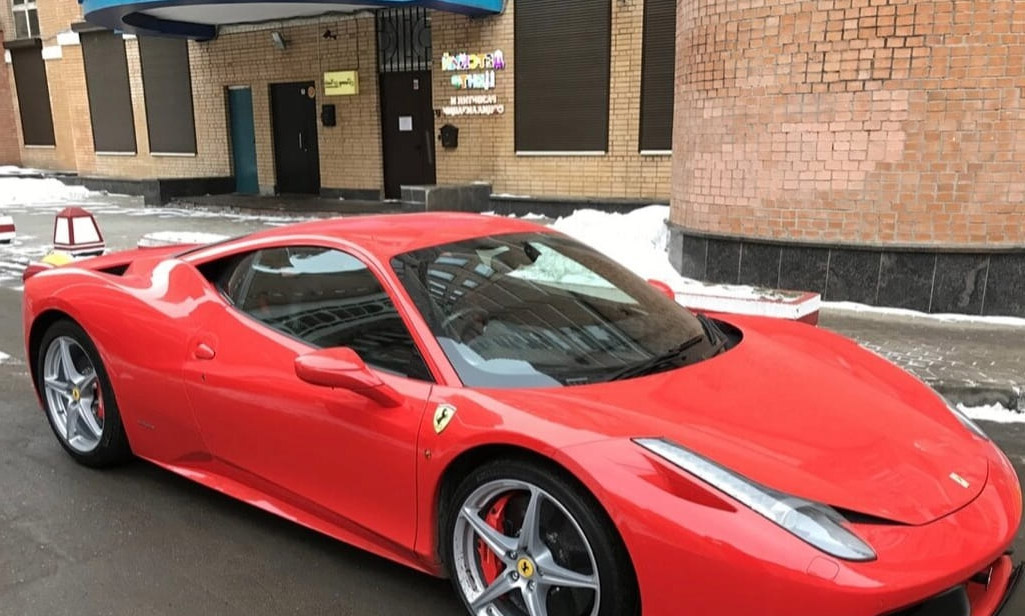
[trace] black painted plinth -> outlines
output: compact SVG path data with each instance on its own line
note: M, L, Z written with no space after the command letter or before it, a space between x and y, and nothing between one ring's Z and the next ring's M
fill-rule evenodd
M670 257L676 269L686 276L714 283L745 284L775 288L819 292L825 301L850 301L874 305L907 308L925 312L1016 316L1025 317L1025 248L974 252L876 247L843 247L758 241L742 238L713 237L670 225Z

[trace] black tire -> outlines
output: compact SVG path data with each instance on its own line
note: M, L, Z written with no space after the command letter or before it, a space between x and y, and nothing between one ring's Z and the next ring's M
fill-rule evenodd
M456 524L460 508L478 488L496 480L516 480L533 484L556 499L577 522L593 552L601 587L601 597L598 616L636 616L640 614L640 598L634 570L627 549L610 519L598 501L568 473L554 465L539 463L529 459L507 458L490 462L475 469L461 481L444 507L441 522L441 556L456 591L471 614L470 604L453 570Z
M112 386L101 358L94 344L81 326L71 320L60 320L51 325L44 334L36 351L35 384L42 400L47 420L59 443L76 462L92 468L102 468L122 464L131 459L132 455ZM44 365L46 353L53 341L61 337L72 338L82 348L95 370L103 401L104 419L101 436L98 444L92 451L85 453L75 450L66 442L54 420L49 408L44 386L45 369Z

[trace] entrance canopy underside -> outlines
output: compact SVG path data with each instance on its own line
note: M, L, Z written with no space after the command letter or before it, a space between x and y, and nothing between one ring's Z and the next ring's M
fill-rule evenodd
M153 0L81 0L86 21L113 30L136 34L155 34L200 40L207 40L217 37L218 26L251 23L302 17L308 17L331 13L349 13L361 10L416 6L471 15L484 15L500 13L505 0L357 0L350 2L343 0Z

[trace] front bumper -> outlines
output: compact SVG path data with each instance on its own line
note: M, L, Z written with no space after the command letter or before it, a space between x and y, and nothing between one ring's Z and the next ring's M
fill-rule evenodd
M924 601L886 615L891 616L1009 616L1023 614L1021 605L1013 605L1012 601L1019 599L1015 594L1023 572L1023 564L1014 566L1009 556L1005 555L965 583Z
M920 526L864 522L853 525L858 535L877 551L878 560L862 563L843 562L823 554L752 511L731 502L658 462L628 449L580 446L573 451L575 458L601 471L602 484L591 486L609 508L631 556L640 586L644 616L672 616L684 609L694 614L781 616L869 616L958 614L959 612L913 611L928 600L963 586L971 616L1009 616L1025 613L1010 606L1024 599L1010 595L1018 576L1007 553L1021 523L1022 505L1019 483L1007 459L994 452L987 484L972 503L936 521ZM980 573L993 570L989 584L972 582ZM615 488L618 497L608 498L607 489Z
M997 616L1004 615L1009 616L1025 613L1025 597L1018 591L1022 576L1025 571L1025 564L1019 563L1012 571L1005 592L994 613Z

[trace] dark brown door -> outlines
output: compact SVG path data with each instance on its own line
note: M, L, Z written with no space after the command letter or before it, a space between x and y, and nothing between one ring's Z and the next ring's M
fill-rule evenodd
M417 185L432 184L436 181L434 141L434 124L430 71L410 71L406 72L388 72L380 74L385 190L386 198L400 198L400 186L405 185Z
M277 193L319 194L320 188L319 153L318 146L315 87L313 82L271 84L271 102L277 188Z

